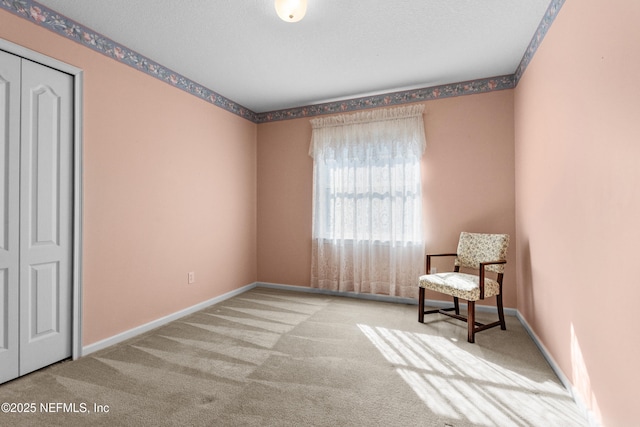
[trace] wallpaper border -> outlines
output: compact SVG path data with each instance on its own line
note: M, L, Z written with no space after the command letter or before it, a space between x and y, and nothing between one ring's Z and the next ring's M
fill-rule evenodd
M521 61L514 74L514 82L516 87L523 74L534 56L559 12L566 0L552 0L531 41L527 48Z
M278 121L306 117L355 111L424 101L458 96L475 94L514 88L514 75L502 76L424 88L349 99L275 111L258 114L258 123Z
M255 123L262 123L354 111L451 97L468 95L515 88L560 10L566 0L552 0L528 47L514 74L443 85L355 98L267 112L257 113L215 92L88 28L32 0L0 0L0 8L56 33L115 60L125 64L223 109Z
M116 42L67 17L32 0L0 0L0 8L5 10L102 54L136 69L230 112L257 123L257 114L249 109L199 84Z

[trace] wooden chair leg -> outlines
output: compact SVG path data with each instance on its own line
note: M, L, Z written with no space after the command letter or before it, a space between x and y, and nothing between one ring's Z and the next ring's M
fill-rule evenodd
M418 320L420 323L424 323L424 310L425 288L419 286L418 312Z
M498 312L501 329L502 330L506 330L506 326L503 308L502 294L498 294L496 297L497 305Z
M468 333L468 343L475 343L474 337L475 333L475 301L467 301L468 311L467 315Z
M459 301L458 297L453 297L454 301L455 313L456 315L460 315L459 305Z

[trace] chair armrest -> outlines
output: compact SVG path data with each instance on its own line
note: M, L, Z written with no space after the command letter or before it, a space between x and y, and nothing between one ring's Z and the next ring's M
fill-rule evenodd
M497 261L493 261L481 262L480 265L482 269L482 266L488 265L501 264L505 264L508 262L505 260L495 260Z
M498 260L494 261L490 261L484 262L479 263L479 281L480 299L484 299L484 285L485 271L485 267L488 265L502 264L506 264L506 260Z
M426 257L426 274L430 274L431 258L432 257L457 256L457 253L443 253L441 254L427 254Z

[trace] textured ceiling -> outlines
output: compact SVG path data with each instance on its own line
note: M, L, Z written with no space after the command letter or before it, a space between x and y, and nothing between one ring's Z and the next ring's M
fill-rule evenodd
M388 92L420 88L510 74L515 72L551 0L406 0L382 1L308 0L307 16L299 23L285 23L277 17L272 0L108 0L37 0L42 4L257 113Z

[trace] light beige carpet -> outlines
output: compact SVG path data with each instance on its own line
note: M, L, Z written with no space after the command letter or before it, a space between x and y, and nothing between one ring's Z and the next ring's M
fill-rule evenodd
M63 362L0 386L0 400L17 409L35 409L35 413L0 413L0 425L25 426L120 426L542 426L586 426L585 419L515 317L507 317L507 332L495 328L476 335L476 344L466 343L466 324L438 315L427 316L424 325L417 322L417 306L260 288L255 289L140 336L74 361Z

